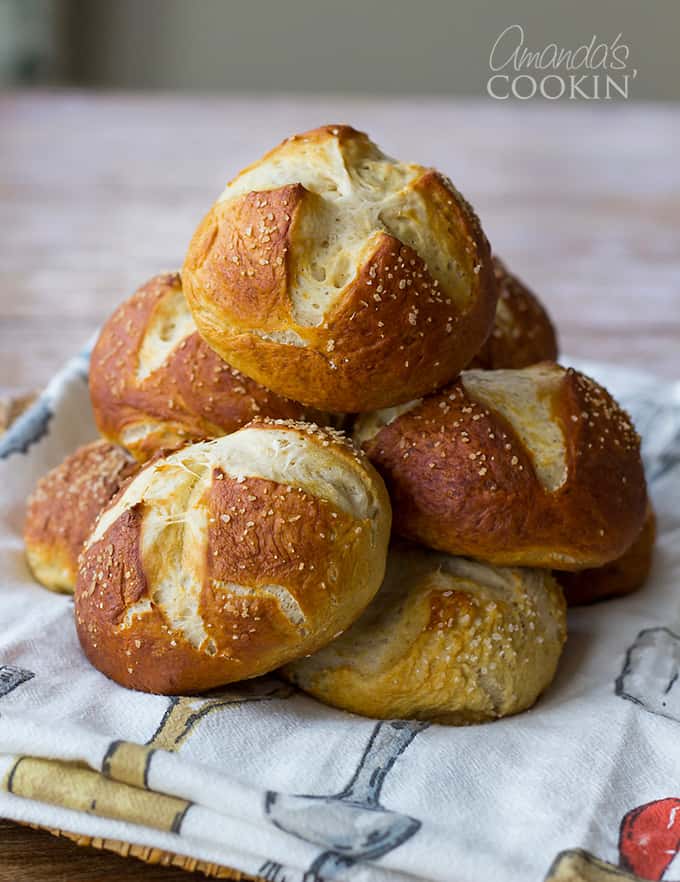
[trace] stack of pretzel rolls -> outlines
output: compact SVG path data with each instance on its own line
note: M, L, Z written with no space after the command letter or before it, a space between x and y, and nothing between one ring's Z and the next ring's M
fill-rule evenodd
M75 624L86 657L107 676L130 688L169 694L194 693L276 670L311 696L339 708L378 718L410 717L452 725L479 723L525 710L550 686L567 636L566 604L592 602L638 589L650 568L655 529L636 434L628 416L602 386L572 368L560 366L555 326L539 299L492 253L477 215L450 180L435 170L389 158L363 133L340 124L292 136L230 181L195 229L181 270L156 275L116 308L103 327L90 359L90 394L100 440L74 453L41 480L28 505L25 534L28 562L36 578L51 589L75 592Z

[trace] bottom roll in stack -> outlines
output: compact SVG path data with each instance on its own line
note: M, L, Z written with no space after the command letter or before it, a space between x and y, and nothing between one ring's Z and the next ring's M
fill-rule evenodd
M284 675L305 691L328 704L360 714L378 718L413 718L453 725L477 723L516 713L530 707L553 679L566 636L566 608L562 592L549 571L537 569L501 568L401 543L391 546L384 584L365 612L345 633L317 653L284 667Z

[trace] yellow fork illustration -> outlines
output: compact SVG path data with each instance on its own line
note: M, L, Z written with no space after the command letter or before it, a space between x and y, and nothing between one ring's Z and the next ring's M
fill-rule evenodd
M146 745L117 739L111 743L102 761L101 772L94 771L82 763L71 763L25 756L18 758L2 782L4 789L15 795L109 818L121 819L166 831L178 832L191 802L148 789L148 777L153 755L158 750L176 752L195 729L198 722L206 716L226 706L247 702L289 697L293 691L291 687L277 680L262 678L241 685L236 689L212 693L210 697L172 697L155 733Z

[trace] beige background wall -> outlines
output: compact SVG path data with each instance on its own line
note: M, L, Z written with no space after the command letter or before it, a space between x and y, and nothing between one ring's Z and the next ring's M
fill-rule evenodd
M71 58L68 76L77 83L118 87L247 91L331 91L405 94L422 93L484 95L488 72L489 51L498 34L509 24L523 24L530 47L541 48L551 41L573 49L595 35L609 42L620 32L631 48L631 64L640 71L631 89L631 98L680 99L680 0L530 0L461 2L457 0L216 0L61 0L69 20Z

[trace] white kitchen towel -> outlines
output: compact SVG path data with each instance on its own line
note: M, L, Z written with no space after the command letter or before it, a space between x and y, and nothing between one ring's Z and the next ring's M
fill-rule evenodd
M680 604L680 386L606 365L579 365L605 384L631 412L644 440L645 463L658 519L658 542L652 576L644 590L630 597L569 612L569 637L556 681L530 712L489 724L458 728L393 721L380 723L324 707L272 676L227 688L203 698L171 698L126 691L92 668L81 653L74 629L72 599L46 591L32 581L24 559L21 530L26 498L37 477L95 434L87 391L87 356L84 352L56 376L38 402L0 440L0 816L159 848L226 865L277 882L308 882L323 879L465 882L636 878L680 879Z

